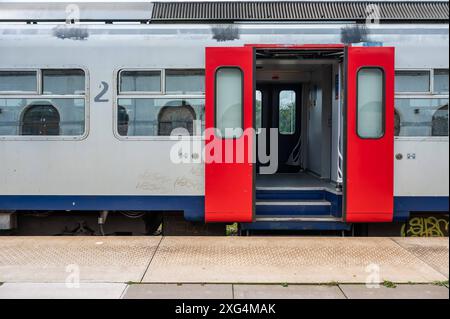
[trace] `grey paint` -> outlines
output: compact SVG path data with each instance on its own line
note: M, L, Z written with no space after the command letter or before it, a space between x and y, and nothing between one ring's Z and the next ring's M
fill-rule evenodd
M232 25L217 25L219 26L214 26L210 29L213 34L213 39L217 40L219 42L231 41L239 39L240 35L240 32L239 27Z
M368 40L368 31L366 26L365 25L355 24L357 25L352 25L345 27L341 29L341 43L349 44L354 43L367 42Z
M61 39L81 40L85 40L89 37L89 33L87 28L86 27L82 27L66 25L60 25L62 26L58 26L53 29L53 35L58 38Z

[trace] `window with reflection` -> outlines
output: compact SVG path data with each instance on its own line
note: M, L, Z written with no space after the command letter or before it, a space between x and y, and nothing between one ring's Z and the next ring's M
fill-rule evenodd
M437 94L449 94L449 70L447 69L436 69L438 70L434 70L434 93Z
M165 70L165 77L166 85L165 90L167 94L203 94L205 91L205 74L204 70L176 69L171 70Z
M397 98L395 101L395 106L400 118L400 128L398 136L420 137L433 136L448 136L448 98L444 99L436 98Z
M43 69L39 71L42 80L38 82L38 71L18 71L4 73L0 70L0 136L55 136L78 137L85 135L86 113L86 85L85 72L80 69ZM9 91L14 92L14 97L10 97ZM6 79L10 82L1 84ZM3 93L2 90L9 90Z
M292 90L284 90L279 93L279 134L289 135L294 134L296 130L296 92Z
M45 95L85 95L85 75L83 70L75 69L53 69L51 70L42 70L42 93Z
M205 106L204 99L179 99L157 98L118 98L118 113L117 130L120 136L139 137L166 136L173 134L180 135L179 132L188 132L189 135L201 135L204 129L204 110Z
M441 107L437 110L434 113L432 119L432 136L448 136L449 134L449 121L448 104Z
M262 126L262 106L263 100L262 93L260 90L256 90L255 95L255 111L256 115L255 120L255 129L258 131Z
M219 69L216 71L215 106L216 126L221 137L226 138L236 138L241 136L243 132L243 74L241 69L234 67L224 67Z
M157 93L162 91L161 80L161 71L155 70L126 70L119 73L119 93L135 92L136 93Z
M183 135L187 135L192 136L194 127L195 113L194 109L184 101L182 101L181 105L177 102L169 103L160 110L158 117L158 136Z
M42 103L33 104L26 108L23 112L21 124L21 135L43 136L44 135L60 135L60 116L58 110L54 106L49 103Z
M82 136L85 131L85 98L53 98L49 99L37 98L0 98L0 136L15 136L22 135L33 136L52 135L75 136ZM55 118L56 110L59 117L59 129L48 129L40 130L38 127L40 122L48 127L55 127ZM36 126L36 129L31 129L32 126ZM54 124L48 124L50 120Z
M358 71L357 78L357 129L358 135L362 138L379 138L383 136L384 132L384 70L377 68L363 68Z
M422 71L409 70L405 71L395 71L395 91L401 93L417 93L430 92L430 71Z
M401 121L399 113L398 113L396 109L394 112L394 136L399 136L400 134L400 129Z
M38 88L37 85L37 71L0 71L0 94L5 93L37 93Z
M118 108L118 114L117 118L118 118L117 128L119 135L123 136L127 136L128 134L129 116L126 108L122 106L119 105Z

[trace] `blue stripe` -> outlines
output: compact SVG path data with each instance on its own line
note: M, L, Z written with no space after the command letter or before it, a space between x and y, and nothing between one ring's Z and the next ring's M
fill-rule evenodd
M111 211L122 210L149 211L184 211L186 220L197 221L204 221L204 196L92 196L69 196L63 195L59 196L51 195L42 196L38 195L29 195L25 196L15 195L0 195L0 210L8 211L23 210L33 210L37 211L58 210L94 211L107 210ZM449 197L445 196L433 197L434 196L420 197L407 196L409 197L394 197L394 220L404 220L408 218L410 212L438 212L449 213Z
M204 220L204 196L68 196L64 195L60 196L49 195L45 196L36 195L24 196L12 196L2 195L0 198L0 210L10 211L23 210L30 210L43 211L52 210L95 211L107 210L110 211L131 210L136 211L183 211L187 220L197 221Z
M439 212L449 212L449 196L425 196L427 197L419 196L403 196L401 197L395 197L394 204L394 210L399 212L404 211L416 211Z
M404 221L408 219L411 212L420 212L449 213L449 196L400 196L394 198L394 221Z

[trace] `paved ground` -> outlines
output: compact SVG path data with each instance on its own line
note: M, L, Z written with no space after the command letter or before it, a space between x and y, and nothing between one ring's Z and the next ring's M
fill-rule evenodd
M6 283L0 286L0 299L122 299L225 299L449 299L449 291L448 287L432 284L400 284L393 288L388 288L383 286L370 288L360 284L316 285L274 285L208 284L134 284L130 285L115 283L82 283L77 287L69 286L59 283Z
M449 298L448 284L449 268L449 238L375 238L245 237L0 237L0 294L0 298L217 298L225 299L270 298ZM381 283L378 288L368 288L366 284L374 285Z

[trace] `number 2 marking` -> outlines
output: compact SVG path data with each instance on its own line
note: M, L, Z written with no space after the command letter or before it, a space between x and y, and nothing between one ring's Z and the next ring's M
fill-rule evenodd
M99 94L94 98L94 101L97 102L109 102L109 100L107 99L102 99L103 97L107 92L109 88L109 86L106 82L102 81L100 86L98 87L103 87Z

